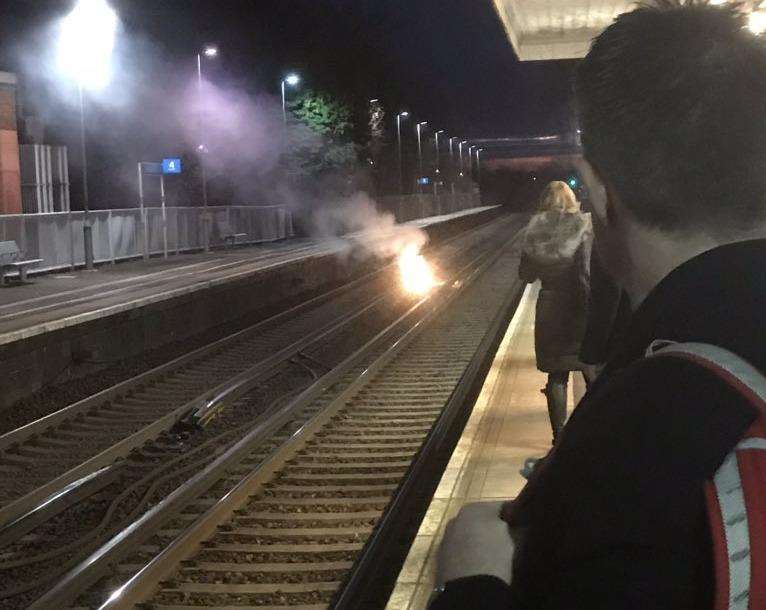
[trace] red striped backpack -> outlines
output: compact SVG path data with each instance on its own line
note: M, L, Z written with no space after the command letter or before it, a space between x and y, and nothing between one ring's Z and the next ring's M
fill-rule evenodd
M742 358L722 348L700 343L675 343L656 340L647 351L648 356L669 354L692 362L707 369L723 380L758 408L762 413L727 457L705 489L713 541L715 574L715 610L766 610L766 377Z

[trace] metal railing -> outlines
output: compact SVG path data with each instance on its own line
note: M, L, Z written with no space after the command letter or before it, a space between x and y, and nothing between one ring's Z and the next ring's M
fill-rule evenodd
M430 194L419 194L400 196L388 196L380 197L377 201L380 209L393 214L398 222L406 222L412 220L456 212L476 207L481 205L479 193L472 193L443 191L436 195Z
M88 217L93 233L94 261L99 262L112 262L134 258L174 254L203 249L207 230L211 245L223 245L227 235L246 234L238 243L253 244L293 237L292 213L285 206L221 206L204 209L199 207L136 208L89 211ZM38 214L0 215L0 240L15 240L25 258L40 258L44 261L36 270L51 270L75 267L84 264L83 227L86 217L85 212L61 212Z
M289 238L294 235L293 214L285 205L261 206L151 207L89 211L87 218L92 227L94 262L101 263L161 255L165 256L204 249L207 235L211 246L223 246L228 235L245 234L237 243L254 244ZM73 268L84 264L83 225L87 217L82 211L33 214L0 215L0 241L15 240L25 259L43 259L43 263L34 270L43 271ZM380 211L392 213L398 222L402 222L469 209L480 205L478 193L444 193L435 196L431 194L383 197L377 201Z

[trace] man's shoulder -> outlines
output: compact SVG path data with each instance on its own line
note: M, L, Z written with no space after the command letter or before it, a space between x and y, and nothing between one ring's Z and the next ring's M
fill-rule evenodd
M720 376L692 361L670 354L663 354L639 360L599 381L575 411L568 426L567 435L572 440L581 439L593 446L598 442L610 445L618 443L644 453L657 456L682 455L691 460L697 460L708 471L712 472L745 432L758 415L756 409L746 397Z

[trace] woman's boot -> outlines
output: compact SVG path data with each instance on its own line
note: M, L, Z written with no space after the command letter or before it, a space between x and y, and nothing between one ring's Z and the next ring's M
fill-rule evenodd
M565 423L567 414L567 387L568 373L553 373L548 375L548 382L545 388L544 392L546 396L549 416L553 433L553 443L555 443Z

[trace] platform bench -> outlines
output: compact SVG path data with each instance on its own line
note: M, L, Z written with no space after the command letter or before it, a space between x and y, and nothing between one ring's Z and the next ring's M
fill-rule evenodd
M18 272L20 283L27 283L27 272L28 268L38 264L44 259L32 259L22 260L20 251L15 241L0 241L0 286L5 285L7 273Z
M228 233L223 236L224 243L230 247L242 242L247 237L247 233Z

